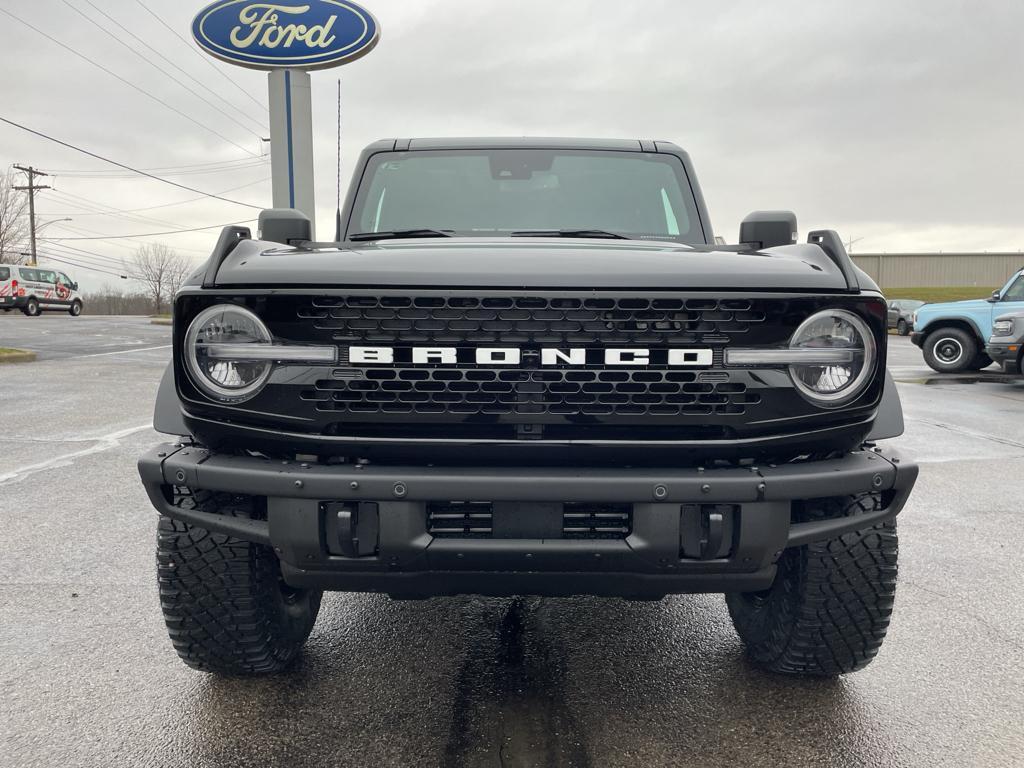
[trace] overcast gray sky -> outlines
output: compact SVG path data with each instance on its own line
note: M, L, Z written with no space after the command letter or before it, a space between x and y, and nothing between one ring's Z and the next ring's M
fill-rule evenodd
M365 58L342 68L313 73L320 233L333 230L336 77L343 77L343 160L346 183L359 148L376 138L398 136L475 135L550 135L668 139L688 149L695 161L717 232L733 243L742 215L760 207L794 209L802 230L830 227L857 241L855 251L1024 250L1024 72L1019 35L1024 26L1024 3L923 0L836 2L734 2L555 0L363 0L382 25L382 43ZM0 6L203 124L223 138L159 104L8 16L0 15L0 54L4 75L0 115L134 166L149 168L231 161L240 168L173 178L209 192L270 206L269 164L242 160L258 152L267 114L249 96L266 105L266 74L221 64L193 51L144 10L143 2L186 39L191 19L205 2L172 0L0 0ZM41 220L69 216L75 221L46 228L48 237L111 236L220 224L250 218L251 210L212 200L176 205L197 196L145 179L94 177L72 173L110 170L105 165L0 123L0 167L16 162L56 171L55 192L40 194ZM141 46L99 13L101 9L213 90L240 122L218 112L92 26L74 7L137 48ZM144 239L62 241L62 245L120 260ZM154 238L200 260L215 241L217 230ZM157 57L149 58L210 100L214 98ZM132 218L95 214L97 210L151 208ZM72 270L91 288L110 278ZM238 90L215 67L242 86Z

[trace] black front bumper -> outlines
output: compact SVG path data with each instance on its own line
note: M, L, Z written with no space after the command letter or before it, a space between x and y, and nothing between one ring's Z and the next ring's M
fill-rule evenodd
M294 586L349 591L385 592L402 598L452 594L595 594L654 599L671 593L753 591L767 588L774 578L776 562L782 550L870 526L897 516L917 480L917 465L876 450L858 450L839 459L760 467L717 469L452 468L305 464L215 453L202 448L161 445L139 460L140 475L158 512L200 527L274 547L281 560L285 580ZM428 531L427 503L482 500L529 514L532 508L560 508L564 502L629 505L631 520L628 535L616 539L530 538L528 527L509 538L441 538ZM246 520L173 505L174 488L234 493L266 499L266 520ZM791 523L794 501L870 493L878 494L882 504L872 513ZM692 516L717 515L716 510L728 510L727 539L716 552L693 555L683 543L694 530ZM361 531L362 544L353 549L353 522L365 506L373 513L372 545L362 554L369 533ZM698 537L711 534L697 522Z
M985 353L995 362L1002 366L1006 363L1012 363L1015 365L1020 353L1021 343L1019 340L1008 340L1007 343L993 343L990 341L985 348Z
M910 339L913 344L919 348L923 348L925 339L925 334L921 332L916 331L912 331L910 335Z

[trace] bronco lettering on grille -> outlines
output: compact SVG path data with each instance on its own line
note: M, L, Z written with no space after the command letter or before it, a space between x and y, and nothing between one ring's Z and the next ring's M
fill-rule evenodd
M526 356L536 358L541 367L571 366L645 367L653 365L673 367L711 367L713 363L713 350L709 348L652 349L648 348L610 348L604 349L572 348L566 349L546 348L525 350L517 347L492 347L482 348L351 346L348 350L348 362L353 365L383 365L406 364L445 366L449 365L472 364L490 366L521 366Z

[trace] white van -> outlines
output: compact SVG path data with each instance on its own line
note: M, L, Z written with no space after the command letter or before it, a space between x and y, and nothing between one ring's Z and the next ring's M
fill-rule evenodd
M41 312L50 310L65 311L76 317L81 314L84 305L78 285L62 272L47 268L0 264L0 309L7 313L17 308L30 317L38 316Z

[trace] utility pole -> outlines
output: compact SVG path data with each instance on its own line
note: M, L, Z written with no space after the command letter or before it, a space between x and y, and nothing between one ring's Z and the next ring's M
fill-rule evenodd
M28 180L28 185L23 187L14 187L15 190L28 192L29 198L30 232L30 262L29 266L37 266L37 253L36 228L34 198L36 192L41 190L50 189L50 186L40 186L35 184L35 177L40 176L45 177L49 175L30 167L26 167L15 164L14 168L27 174Z

